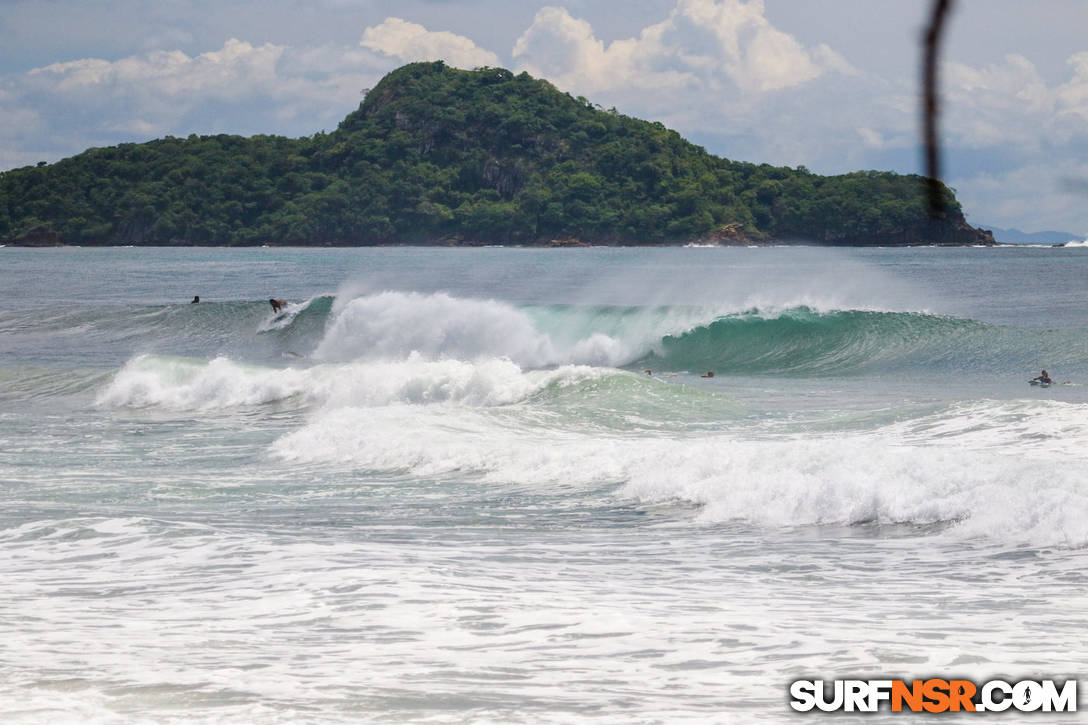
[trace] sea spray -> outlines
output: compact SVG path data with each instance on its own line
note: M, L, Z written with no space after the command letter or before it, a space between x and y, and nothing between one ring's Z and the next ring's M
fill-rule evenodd
M574 364L685 372L713 370L720 374L821 376L843 374L877 374L894 369L934 374L965 370L973 374L1030 367L1041 354L1058 363L1088 352L1088 345L1083 338L1060 331L1028 331L967 319L919 312L796 306L732 309L722 306L625 307L594 305L515 306L501 301L454 297L444 293L381 292L336 303L313 357L321 361L396 360L415 352L426 359L476 360L506 357L525 369Z
M507 357L521 364L541 366L555 359L555 353L546 337L536 331L527 317L509 305L481 300L462 300L443 294L424 295L413 293L385 292L351 300L331 319L325 336L312 355L321 360L400 360L414 352L431 359L442 357L469 360L485 357Z
M586 364L612 367L627 364L648 352L664 333L684 331L695 321L714 319L711 313L683 308L672 310L561 305L520 307L494 300L454 297L444 293L423 294L386 291L335 303L323 338L312 354L317 360L397 360L413 353L428 359L476 360L503 357L529 369L566 364Z

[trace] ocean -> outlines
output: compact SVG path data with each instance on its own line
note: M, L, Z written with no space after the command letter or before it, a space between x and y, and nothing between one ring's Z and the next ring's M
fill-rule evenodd
M793 722L812 718L789 708L789 683L798 679L961 677L975 681L1083 677L1088 654L1088 248L949 248L853 249L765 248L0 249L0 717L5 723L694 722ZM1084 722L1078 713L1050 713L1032 722ZM1027 384L1045 367L1057 384L1043 388ZM904 722L911 717L887 712L857 721ZM286 314L274 316L268 298L287 299Z

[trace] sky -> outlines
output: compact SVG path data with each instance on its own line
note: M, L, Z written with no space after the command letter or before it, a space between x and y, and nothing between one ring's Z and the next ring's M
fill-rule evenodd
M0 170L64 158L87 148L197 133L279 134L296 137L334 129L384 74L407 62L440 59L455 67L500 66L546 78L561 89L632 116L661 122L717 155L738 160L804 167L825 175L867 168L912 173L921 171L919 98L920 40L930 2L889 0L355 0L0 0ZM981 226L1088 233L1088 3L1083 0L957 0L947 29L941 71L945 181L955 189L970 222Z

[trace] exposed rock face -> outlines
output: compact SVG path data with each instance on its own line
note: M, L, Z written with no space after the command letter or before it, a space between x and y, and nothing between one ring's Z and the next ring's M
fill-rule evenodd
M43 226L36 226L26 231L26 232L12 240L15 245L22 246L59 246L62 244L59 233Z
M699 244L716 244L724 246L742 246L776 244L819 244L835 246L924 246L928 245L945 246L992 246L996 244L992 232L975 228L960 219L958 222L936 222L919 230L904 230L893 233L875 234L860 234L856 236L840 235L823 238L811 238L799 237L781 238L773 236L748 234L742 223L733 223L723 226L696 240Z
M723 226L713 231L699 239L697 243L708 244L733 245L748 245L753 243L753 239L745 232L743 224L735 222Z
M991 231L974 228L961 219L937 220L918 227L890 232L834 235L827 238L806 241L823 244L838 246L992 246L996 244ZM782 241L806 242L803 238Z
M948 231L948 235L949 241L945 242L939 241L935 243L945 243L959 245L963 244L993 246L997 244L992 231L970 226L966 221L961 220L958 224Z
M504 162L491 157L484 167L482 175L484 181L495 188L505 199L513 198L518 191L525 185L525 175L516 162Z

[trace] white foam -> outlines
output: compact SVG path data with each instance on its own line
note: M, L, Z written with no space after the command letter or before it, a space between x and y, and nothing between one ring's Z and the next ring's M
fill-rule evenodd
M490 484L540 490L588 490L610 485L622 497L647 502L685 501L701 506L697 519L703 523L741 521L774 527L825 524L957 522L954 535L982 536L999 540L1077 546L1088 545L1088 460L1039 462L1024 459L1016 449L960 451L932 444L901 444L889 433L789 440L745 440L726 433L680 438L610 435L534 425L525 420L498 419L486 410L430 410L401 406L374 411L347 407L320 416L303 428L276 441L270 452L285 461L342 465L378 472L424 476L474 476Z
M924 524L961 521L960 532L1000 539L1080 546L1088 543L1088 465L1044 466L1008 455L955 452L926 446L899 446L873 437L767 442L706 441L679 452L667 452L637 470L623 491L648 502L677 498L702 504L701 521L741 520L773 526L868 522Z
M443 293L431 294L384 292L352 299L334 314L325 336L312 356L322 360L400 360L414 352L431 359L448 358L471 360L493 357L505 357L523 365L538 367L556 362L559 356L546 336L537 331L528 317L510 305L492 301L457 299Z
M241 365L223 357L204 362L181 358L141 355L129 361L97 397L96 405L113 407L159 407L176 410L205 410L263 404L305 394L313 389L307 382L313 378L311 371L292 369L278 370Z
M597 320L591 307L584 312L557 313L542 328L526 311L501 301L457 298L444 293L426 294L388 291L344 300L337 298L328 328L312 357L326 361L371 360L398 360L414 353L426 359L456 359L470 361L504 357L527 369L566 364L584 364L616 367L632 362L652 350L664 335L676 334L714 320L719 313L710 310L678 309L665 313L650 307L643 314Z
M266 404L294 399L303 406L381 406L396 403L426 404L451 403L473 406L508 405L525 399L552 384L561 384L615 373L583 366L567 366L545 371L524 371L510 360L492 359L473 363L454 360L427 361L414 354L399 363L383 362L326 364L305 368L274 369L242 364L220 357L208 362L157 356L140 356L128 362L97 397L97 405L111 407L156 407L171 410L214 410Z
M1013 452L1020 458L1047 461L1082 459L1088 454L1085 444L1088 439L1088 405L1049 400L1016 400L1012 401L984 401L956 404L932 415L906 421L885 428L882 434L899 440L944 447L954 447L959 450Z

